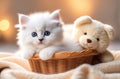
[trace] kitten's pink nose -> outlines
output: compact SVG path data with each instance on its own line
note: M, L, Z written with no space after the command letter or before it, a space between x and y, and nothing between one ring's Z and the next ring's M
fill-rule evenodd
M41 42L45 39L41 38L43 39L39 39L40 43Z

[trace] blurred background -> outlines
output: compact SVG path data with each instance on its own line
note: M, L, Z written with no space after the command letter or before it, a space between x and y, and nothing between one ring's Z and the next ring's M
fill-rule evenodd
M62 18L65 23L65 24L69 24L73 23L75 19L83 15L88 15L94 18L95 19L107 24L109 24L113 26L115 30L115 37L111 44L110 43L109 49L114 50L120 50L120 7L120 0L103 0L105 1L99 0L0 0L0 52L15 52L18 48L18 46L16 44L16 37L17 29L13 26L18 23L18 18L17 14L19 13L28 14L36 12L50 11L51 12L57 9L61 9L61 14Z

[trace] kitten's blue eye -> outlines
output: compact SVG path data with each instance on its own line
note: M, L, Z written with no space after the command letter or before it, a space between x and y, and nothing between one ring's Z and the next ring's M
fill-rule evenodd
M32 34L32 37L36 37L37 35L37 33L36 32L32 32L31 36Z
M49 31L45 31L44 34L44 36L49 36L50 34L50 32Z

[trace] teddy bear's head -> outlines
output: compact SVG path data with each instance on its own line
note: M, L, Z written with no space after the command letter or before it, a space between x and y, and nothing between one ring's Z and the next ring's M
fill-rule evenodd
M113 34L114 34L112 26L105 24L103 24L103 23L93 19L91 17L87 16L83 16L81 17L76 20L75 19L73 31L72 35L74 39L75 38L78 42L79 40L80 45L84 48L89 48L97 50L98 52L102 52L106 51L106 47L107 48L109 44L111 39L113 39Z

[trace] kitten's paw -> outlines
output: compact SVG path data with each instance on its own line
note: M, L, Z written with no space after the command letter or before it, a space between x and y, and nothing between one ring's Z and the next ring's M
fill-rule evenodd
M42 60L47 60L51 58L52 58L52 57L54 54L55 53L51 51L53 50L49 50L45 49L45 50L40 51L39 56Z
M33 50L29 50L21 52L21 57L27 59L29 59L33 56L34 52Z

